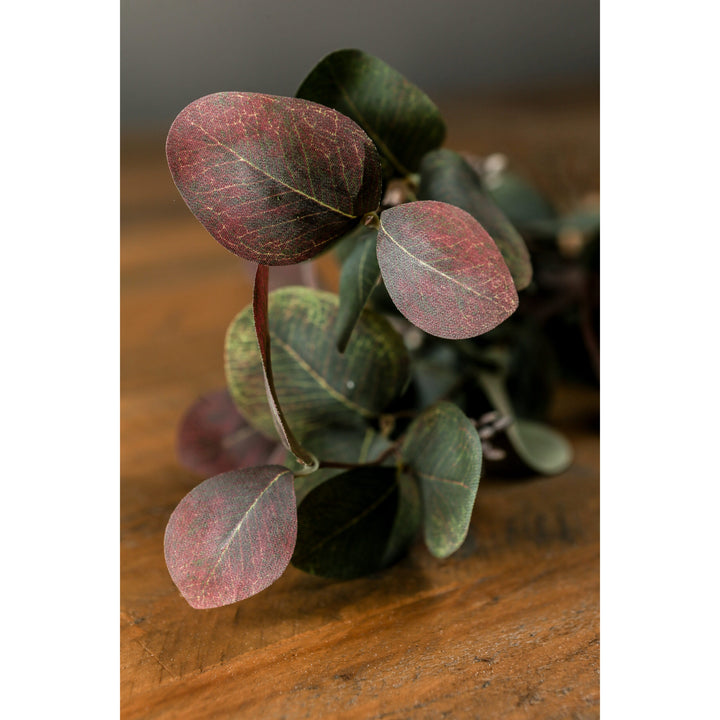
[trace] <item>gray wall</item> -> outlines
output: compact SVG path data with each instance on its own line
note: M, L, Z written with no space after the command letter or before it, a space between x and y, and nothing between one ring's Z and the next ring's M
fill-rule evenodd
M121 0L121 119L125 130L140 126L167 126L182 108L197 97L221 90L243 90L290 96L317 61L336 48L355 47L383 58L430 94L472 88L495 89L599 78L599 0L318 0Z

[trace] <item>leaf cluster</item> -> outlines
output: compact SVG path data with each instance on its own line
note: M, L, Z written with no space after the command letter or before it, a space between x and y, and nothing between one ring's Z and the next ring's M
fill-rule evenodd
M427 95L384 62L358 50L340 50L321 60L290 98L243 92L221 92L195 100L177 116L167 136L167 159L175 184L191 211L217 241L237 255L258 264L252 303L232 319L225 340L226 389L203 397L184 417L179 436L180 457L187 466L211 476L187 495L172 514L165 535L165 559L174 582L193 608L210 608L247 598L273 583L290 563L309 573L345 580L381 570L402 557L420 532L431 554L442 559L457 551L467 535L484 462L512 456L532 472L555 473L567 468L572 452L563 437L533 417L518 417L518 387L544 388L543 370L532 364L538 345L517 343L518 331L509 321L534 276L525 240L478 168L457 152L442 147L446 127L439 111ZM341 262L339 295L298 286L267 292L270 267L307 261L332 248Z

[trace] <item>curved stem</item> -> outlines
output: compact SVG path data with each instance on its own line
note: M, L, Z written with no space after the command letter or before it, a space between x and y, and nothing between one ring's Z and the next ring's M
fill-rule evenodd
M385 460L398 450L402 438L401 438L391 445L374 460L366 462L360 462L356 463L350 462L328 461L319 461L319 469L328 468L353 469L363 467L369 467L381 465Z

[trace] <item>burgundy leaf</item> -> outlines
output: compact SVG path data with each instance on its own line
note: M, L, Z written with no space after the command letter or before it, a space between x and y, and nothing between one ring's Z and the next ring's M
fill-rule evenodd
M204 481L183 498L170 517L166 530L164 542L166 564L173 581L189 604L195 609L207 609L227 605L252 596L272 584L285 570L294 550L297 534L297 515L292 473L282 466L270 465L226 472Z
M387 290L399 311L415 325L429 334L448 339L469 338L489 331L510 316L518 306L518 297L511 275L497 247L486 231L471 215L457 207L437 201L418 201L404 204L382 212L377 244L378 261Z
M532 279L532 265L528 249L523 238L493 200L477 172L463 156L456 152L448 149L438 149L426 154L422 161L420 172L421 177L418 198L446 202L465 210L477 220L494 240L504 259L513 278L517 291L528 287Z
M365 214L378 208L381 188L381 163L372 141L356 123L335 110L305 100L252 93L221 92L195 100L178 115L170 129L166 147L168 163L177 188L192 212L220 244L235 254L263 265L286 265L309 259L353 227Z
M266 394L276 430L284 447L295 455L300 462L307 466L316 466L317 462L313 455L303 448L292 432L282 412L277 395L273 379L270 349L270 334L268 324L268 289L269 267L259 264L256 275L253 293L253 312L256 335L260 351Z
M188 409L181 421L177 439L177 451L178 459L184 467L205 477L215 475L235 468L266 464L278 445L251 426L238 411L226 389L205 393Z

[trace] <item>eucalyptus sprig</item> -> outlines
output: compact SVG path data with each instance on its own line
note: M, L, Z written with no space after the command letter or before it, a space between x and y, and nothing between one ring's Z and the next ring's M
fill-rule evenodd
M234 254L258 264L252 303L232 319L225 340L226 389L205 397L189 411L181 427L179 446L185 464L212 475L188 494L172 513L165 535L165 558L173 581L193 608L212 608L248 598L274 582L290 563L307 572L334 578L353 578L385 568L403 555L420 531L431 554L442 559L459 549L467 534L483 466L483 444L505 432L510 447L532 472L560 472L570 463L570 448L542 423L515 417L512 394L513 342L481 342L478 336L490 337L516 312L520 292L531 284L532 267L525 241L494 200L482 177L462 155L442 147L446 127L439 110L427 95L384 62L358 50L340 50L323 59L307 76L294 98L244 92L220 92L196 100L178 114L167 136L167 160L176 186L191 211L217 241ZM333 247L342 261L339 295L302 286L267 292L270 267L304 262Z

